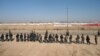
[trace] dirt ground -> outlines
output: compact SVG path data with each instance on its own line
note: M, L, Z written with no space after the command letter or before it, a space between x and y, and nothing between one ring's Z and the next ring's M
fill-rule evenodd
M11 42L12 41L6 42L8 41L2 42L0 40L0 56L100 56L100 35L98 38L98 45L95 45L94 36L96 33L97 35L97 30L69 30L70 34L74 35L73 36L73 41L75 41L76 35L79 34L81 35L82 33L86 35L84 36L89 35L91 40L91 44L89 45L86 44L86 42L85 40L85 44L81 44L71 43L72 44L66 43L47 43L31 42L16 42L16 40L15 40ZM27 27L26 26L27 29L22 29L26 27L25 26L19 26L22 28L20 29L18 25L18 27L16 26L10 26L12 27L8 26L10 27L6 26L0 26L0 34L2 33L6 34L5 33L9 32L9 29L13 29L11 31L14 35L13 39L14 37L15 39L15 34L18 33L31 33L29 32L34 31L33 26ZM49 33L53 33L54 35L56 33L60 35L61 34L65 34L66 32L66 30L49 30ZM47 30L38 30L40 29L36 30L35 29L36 33L40 33L44 35L44 32ZM28 28L30 30L27 30Z
M94 36L92 35L90 35L91 43L90 45L87 45L85 41L85 44L81 44L71 43L72 44L66 43L46 43L32 42L16 42L16 40L15 40L11 42L0 42L0 56L100 56L100 37L98 37L98 45L95 45L94 38ZM73 36L73 42L75 39L76 35Z

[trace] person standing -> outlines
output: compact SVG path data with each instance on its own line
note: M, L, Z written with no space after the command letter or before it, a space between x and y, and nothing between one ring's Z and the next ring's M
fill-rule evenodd
M60 38L62 44L63 41L63 35L61 33Z
M15 40L13 39L13 35L11 31L9 29L9 37L10 41L11 41Z
M72 43L72 35L70 35L69 40L70 43Z
M98 39L96 34L95 36L95 42L96 46L98 43L97 39Z
M99 37L100 35L100 31L99 29L97 33L98 35Z
M49 36L48 41L51 42L52 42L52 35L50 33Z
M81 43L84 44L84 35L82 33L81 38Z
M68 42L67 38L68 40L68 36L66 35L65 35L64 42L67 43Z
M9 38L8 34L7 32L5 36L7 41L9 41L8 36Z
M56 41L57 43L58 41L58 34L55 35Z
M80 36L78 34L76 38L76 43L79 43Z
M19 40L19 34L17 32L16 39L17 43Z
M23 41L23 34L21 32L20 36L20 40Z
M1 37L1 41L4 41L4 34L2 34Z
M90 39L88 35L87 34L86 39L87 44L90 44Z
M26 41L26 37L28 37L26 35L28 34L24 33L24 41Z
M41 42L42 42L42 35L40 34L39 33L39 37L38 41Z
M48 42L48 39L47 41L48 37L48 31L46 30L44 37L44 42Z

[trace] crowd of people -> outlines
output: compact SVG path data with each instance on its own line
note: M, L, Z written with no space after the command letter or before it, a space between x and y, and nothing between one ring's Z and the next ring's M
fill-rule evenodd
M14 40L13 35L11 31L10 30L8 34L7 32L4 36L3 32L0 37L0 41L3 41L1 42L6 41L13 41Z
M73 37L74 36L67 34L64 35L64 34L57 35L59 34L49 34L47 30L44 35L44 36L41 34L34 32L36 31L33 32L32 30L32 32L28 34L24 33L17 33L15 37L17 38L14 38L13 35L13 34L10 30L9 33L3 34L0 35L0 40L1 42L8 41L14 41L12 40L16 39L17 42L21 42L30 41L34 41L32 42L38 41L42 43L42 42L49 43L55 43L53 42L58 43L72 43L83 44L87 43L85 44L91 44L90 37L89 35L84 36L84 34L80 35L77 35L74 42ZM98 40L97 35L96 34L94 37L95 42L96 46L98 43L97 39Z

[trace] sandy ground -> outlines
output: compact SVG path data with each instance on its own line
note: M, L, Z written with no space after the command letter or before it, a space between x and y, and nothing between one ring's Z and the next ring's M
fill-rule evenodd
M16 40L15 40L11 42L0 42L0 56L100 56L100 37L98 37L98 45L95 45L94 42L94 36L92 35L90 36L91 38L90 37L92 44L89 45L85 44L79 44L71 43L73 44L64 43L60 44L62 43L46 43L32 42L16 42ZM73 38L73 42L74 40L76 36L74 36Z
M70 33L74 35L79 34L79 33L82 34L82 33L87 35L87 33L90 37L92 44L89 45L85 44L79 44L71 43L73 44L63 43L47 43L31 42L16 42L16 40L15 40L11 42L0 42L0 56L100 56L100 35L98 38L98 45L95 45L94 42L94 36L92 35L97 34L97 30L70 30ZM43 33L47 30L45 29L57 29L52 27L53 26L46 26L48 27L40 26L42 27L38 26L35 26L35 29L34 26L25 26L27 25L23 26L11 26L7 25L9 26L0 26L0 34L2 33L6 34L5 33L9 32L9 29L11 29L11 31L13 34L20 33L29 33L33 30L36 29L38 30L34 30L38 33L45 34ZM55 30L49 30L49 34L50 33L65 34L66 30L66 28L65 26L65 30L57 30L59 31ZM75 40L76 36L73 36L73 41ZM86 27L89 29L92 27ZM42 30L39 29L43 28L42 29ZM44 29L46 30L43 30ZM14 37L15 39L15 36Z

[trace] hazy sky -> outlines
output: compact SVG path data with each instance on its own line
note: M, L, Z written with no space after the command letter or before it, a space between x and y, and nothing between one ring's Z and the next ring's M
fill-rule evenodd
M69 21L72 22L90 22L99 21L100 23L100 0L0 0L0 22L67 22L66 19L67 21L66 17L67 19L67 9L68 7L69 17Z

